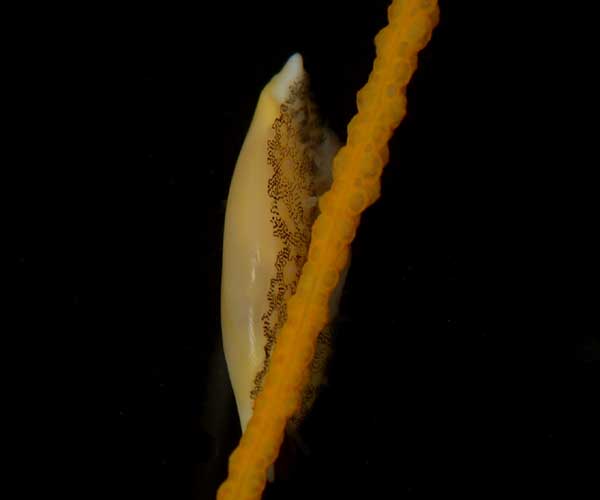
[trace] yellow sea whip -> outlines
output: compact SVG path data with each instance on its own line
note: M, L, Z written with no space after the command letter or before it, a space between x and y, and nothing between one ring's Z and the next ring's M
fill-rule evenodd
M296 291L287 303L287 319L279 334L262 390L255 402L253 414L236 450L230 455L228 477L218 490L217 500L258 500L265 486L268 468L276 459L283 439L286 422L298 408L301 392L314 354L316 338L327 322L329 297L338 282L340 271L345 267L361 213L379 198L382 171L389 158L388 141L406 114L406 87L416 69L418 52L428 43L439 18L438 0L393 0L388 10L389 24L375 36L376 56L368 82L357 94L358 113L349 123L347 144L338 152L333 164L333 185L319 200L320 214L312 227L310 249Z

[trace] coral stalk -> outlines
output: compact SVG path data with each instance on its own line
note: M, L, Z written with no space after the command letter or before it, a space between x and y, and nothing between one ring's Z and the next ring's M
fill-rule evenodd
M283 439L286 423L298 408L301 394L314 353L317 336L326 324L328 317L328 300L339 279L340 271L346 266L350 247L363 211L379 198L382 171L389 158L388 141L406 114L406 87L417 67L417 55L428 43L440 16L436 0L394 0L388 10L389 24L375 37L376 57L368 82L357 96L358 113L349 123L347 144L341 148L334 160L332 188L319 199L320 214L312 228L308 258L303 268L295 295L287 303L287 319L279 334L261 393L257 397L252 416L238 446L229 459L228 477L218 490L217 500L258 500L265 486L268 468L276 459Z

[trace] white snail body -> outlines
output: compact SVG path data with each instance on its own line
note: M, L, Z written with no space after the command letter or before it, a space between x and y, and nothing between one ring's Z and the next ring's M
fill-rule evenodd
M223 346L243 432L252 414L253 401L261 388L261 383L268 367L269 355L286 316L286 301L293 293L308 251L311 227L318 213L317 198L331 185L331 162L340 145L333 133L321 125L315 106L309 97L308 82L301 56L295 53L266 86L262 92L249 130L238 158L228 194L224 236L221 311ZM327 329L321 335L300 414L310 407L322 375L330 343ZM344 280L340 279L338 290L330 304L330 319L337 313L340 292Z

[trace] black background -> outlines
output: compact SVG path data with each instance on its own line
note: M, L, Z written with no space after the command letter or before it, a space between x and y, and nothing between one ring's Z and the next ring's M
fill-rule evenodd
M43 420L25 411L24 422L54 444L41 447L53 458L65 448L80 473L56 473L52 479L71 483L81 498L106 489L105 498L211 498L226 474L226 460L240 436L220 341L219 304L223 220L228 184L261 88L294 52L302 53L322 115L342 139L355 110L355 96L368 77L374 54L372 38L385 23L387 2L309 2L296 5L273 2L228 4L217 11L165 12L161 10L64 12L78 21L49 25L40 11L36 18L46 37L13 39L14 48L26 48L28 57L14 57L18 69L9 79L24 97L11 100L18 110L8 138L17 144L15 198L9 213L17 231L18 294L25 307L18 323L30 366L44 368L30 385L39 399L22 390L17 398L50 410ZM543 107L531 97L540 93L530 79L542 42L516 49L511 43L515 31L502 24L503 7L482 8L482 2L441 1L441 21L408 89L408 115L392 139L390 162L384 173L381 199L364 214L353 248L353 260L343 296L329 380L307 422L305 437L310 449L290 480L269 486L264 498L425 497L431 494L478 495L585 491L596 463L586 456L598 441L598 422L594 407L598 375L598 334L546 298L571 269L546 257L537 236L555 219L553 208L533 201L543 184L540 143L531 134L532 123L545 132ZM557 159L555 144L546 136L543 151ZM36 140L21 137L21 130L34 131Z

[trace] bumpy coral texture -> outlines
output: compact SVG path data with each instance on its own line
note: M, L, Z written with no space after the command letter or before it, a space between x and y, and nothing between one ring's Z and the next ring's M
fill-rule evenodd
M348 125L348 142L338 153L334 161L333 186L319 201L320 214L312 228L308 259L303 268L296 292L287 302L287 319L279 334L263 384L263 388L256 400L253 415L239 444L230 457L228 477L218 490L217 500L259 500L265 486L268 467L276 460L283 438L286 423L299 407L302 391L308 377L318 335L327 322L328 300L348 259L349 251L362 212L379 197L381 173L389 158L388 141L406 113L406 87L417 66L417 54L428 42L440 16L436 0L394 0L388 10L389 23L375 38L377 56L368 83L357 95L358 113Z

